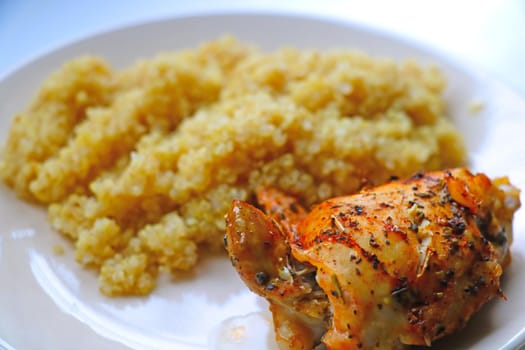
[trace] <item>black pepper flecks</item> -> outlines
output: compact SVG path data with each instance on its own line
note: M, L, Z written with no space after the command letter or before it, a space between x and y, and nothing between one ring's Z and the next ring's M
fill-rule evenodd
M449 226L454 234L459 235L463 234L466 228L466 224L463 218L459 216L454 216L454 217L448 220L447 222Z
M372 235L370 235L369 241L369 245L374 248L379 248L380 246L375 239L376 238Z
M255 273L255 278L258 285L263 285L269 282L269 278L268 274L262 271Z

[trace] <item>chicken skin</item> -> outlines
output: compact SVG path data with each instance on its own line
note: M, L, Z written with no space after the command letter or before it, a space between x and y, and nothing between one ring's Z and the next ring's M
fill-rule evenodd
M377 187L363 190L358 194L330 199L317 205L308 213L294 198L269 188L261 188L256 195L260 209L245 202L234 200L227 215L226 247L233 265L249 288L269 301L277 340L280 349L402 349L409 345L429 346L436 340L461 329L474 313L495 296L505 297L500 287L501 268L510 262L509 246L512 240L512 218L519 205L519 192L505 177L492 180L482 174L472 174L464 168L419 174L407 179L393 181Z

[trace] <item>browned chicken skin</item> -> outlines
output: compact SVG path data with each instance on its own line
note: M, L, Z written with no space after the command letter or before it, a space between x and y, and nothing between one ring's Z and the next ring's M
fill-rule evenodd
M508 249L512 239L512 216L519 207L519 191L504 178L491 180L482 174L474 175L464 168L417 174L406 180L396 181L349 196L330 199L316 206L308 213L292 198L271 189L260 189L256 195L264 212L243 201L234 201L227 216L226 244L232 263L250 289L268 300L273 316L277 341L281 349L310 349L323 345L329 349L400 349L407 345L426 345L463 327L469 318L485 303L496 295L504 296L500 288L501 268L510 261Z

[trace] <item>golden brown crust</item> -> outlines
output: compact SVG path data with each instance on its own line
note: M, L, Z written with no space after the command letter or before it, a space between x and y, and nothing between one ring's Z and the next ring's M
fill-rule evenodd
M439 172L419 173L405 180L394 181L375 188L366 189L355 195L330 199L316 206L306 215L295 199L270 189L261 189L258 194L267 212L266 224L281 232L281 244L289 244L291 250L286 253L286 261L296 261L315 268L317 284L326 295L330 306L308 313L309 317L318 317L327 330L322 340L328 349L391 349L409 345L426 345L463 327L472 314L494 296L501 295L500 284L503 263L508 260L508 245L511 240L511 226L512 214L519 206L519 191L505 179L491 180L483 174L473 175L463 167ZM294 333L293 329L302 329L297 315L314 309L312 301L293 288L303 287L299 284L288 284L283 297L273 294L269 299L280 307L273 306L277 337L282 339L282 325L287 317L294 326L285 331L292 332L294 341L306 335L303 331ZM283 266L279 256L274 249L270 255L275 267ZM250 234L262 236L266 233L250 230ZM230 254L240 256L241 252L234 252L229 245ZM243 257L257 265L249 254ZM264 214L257 210L264 223ZM258 293L268 298L268 293ZM250 212L247 203L245 209Z

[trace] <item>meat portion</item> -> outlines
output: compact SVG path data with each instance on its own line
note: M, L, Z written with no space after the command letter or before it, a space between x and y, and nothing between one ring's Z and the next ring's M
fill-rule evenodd
M269 301L279 346L283 349L311 349L319 345L331 349L400 349L408 345L426 345L463 327L473 313L494 296L504 296L500 288L501 268L510 261L509 246L512 240L512 216L519 207L519 190L512 186L506 178L491 180L482 174L474 175L464 168L417 174L408 179L395 181L348 196L330 199L316 206L308 213L292 198L271 189L261 189L257 195L262 210L244 202L234 201L227 216L226 246L233 265L249 288Z

